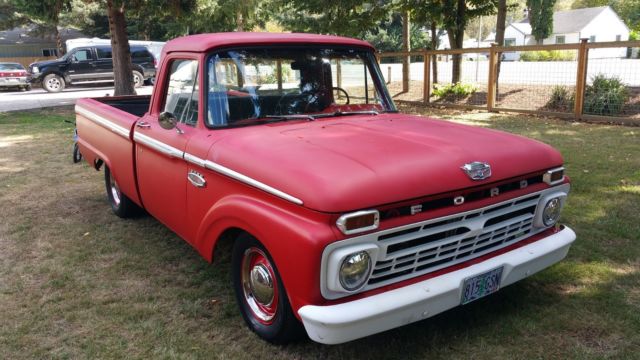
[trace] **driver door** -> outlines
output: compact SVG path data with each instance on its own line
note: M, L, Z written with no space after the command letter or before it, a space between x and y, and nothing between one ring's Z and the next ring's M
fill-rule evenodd
M136 123L134 138L136 143L137 173L140 194L145 209L155 217L183 238L187 238L188 232L186 221L186 193L188 166L183 158L185 149L191 138L200 131L196 127L198 117L199 95L198 72L198 60L186 58L169 59L166 65L169 70L167 76L155 90L164 89L164 95L155 97L161 101L159 112L147 114ZM162 112L174 117L178 123L175 129L165 129L160 126L158 118Z
M70 55L70 62L68 72L70 80L74 83L92 80L95 76L96 64L93 52L91 48L78 48Z

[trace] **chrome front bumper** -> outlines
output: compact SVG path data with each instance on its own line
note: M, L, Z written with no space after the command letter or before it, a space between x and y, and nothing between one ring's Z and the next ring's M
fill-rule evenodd
M561 231L526 245L476 264L417 283L364 298L336 305L322 306L309 305L301 307L298 312L310 338L315 341L327 344L337 344L353 340L401 326L430 317L459 305L461 301L464 280L502 266L504 266L501 281L501 287L509 285L557 263L565 257L576 236L570 228L565 227Z

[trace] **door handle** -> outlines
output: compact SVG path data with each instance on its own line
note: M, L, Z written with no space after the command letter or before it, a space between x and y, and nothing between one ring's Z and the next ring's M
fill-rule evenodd
M190 170L187 177L191 184L197 187L201 188L206 186L206 181L203 175L193 170Z
M144 121L140 121L136 123L136 126L139 128L151 128L151 126L148 122Z

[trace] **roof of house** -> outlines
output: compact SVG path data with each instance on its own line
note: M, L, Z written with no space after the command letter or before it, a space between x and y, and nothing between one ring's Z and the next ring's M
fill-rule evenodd
M600 7L586 8L555 12L553 16L553 33L562 34L580 32L585 27L595 18L610 7L608 6L602 6ZM531 34L531 28L528 18L522 20L519 22L510 24L519 31L527 35Z
M30 27L19 27L13 29L0 31L0 44L3 45L36 44L49 43L56 41L54 32L39 35L34 33ZM82 37L87 37L76 29L59 29L60 34L63 42L68 39Z
M196 52L203 52L216 48L240 45L257 45L288 44L292 43L301 44L331 44L356 46L369 48L373 48L369 43L364 41L350 38L335 36L295 33L230 32L226 33L220 33L202 34L186 36L175 39L168 42L162 50L166 53L179 51Z

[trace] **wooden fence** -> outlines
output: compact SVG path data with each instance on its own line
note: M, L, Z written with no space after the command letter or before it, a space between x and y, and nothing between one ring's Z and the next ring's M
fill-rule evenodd
M0 62L7 62L18 63L22 64L26 68L32 63L39 61L52 60L57 58L55 56L51 56L47 57L43 56L41 57L0 57Z
M395 100L429 105L482 110L493 112L501 111L554 116L588 121L640 125L640 59L629 60L621 73L619 61L630 56L637 57L640 41L595 42L590 44L587 39L582 39L580 43L502 47L494 44L490 47L443 50L426 50L406 52L392 52L378 53L377 57L389 84L391 82L392 64L382 63L390 58L401 59L422 59L422 62L414 61L421 73L421 84L414 84L415 77L401 76L401 91L393 96ZM524 106L511 106L501 101L496 91L504 82L501 78L502 68L515 65L532 69L529 78L546 77L548 95L556 88L569 84L566 88L570 98L569 106L561 111L543 106L528 108ZM432 62L438 58L447 58L457 54L475 59L476 84L487 90L482 95L481 100L469 103L439 101L431 94L434 87L432 80ZM590 73L594 78L593 71L589 72L590 61L598 65L598 71L607 74L609 69L618 71L619 74L610 76L617 78L627 85L629 95L622 111L618 109L594 114L591 107L585 104L585 93L588 89L590 80L586 74ZM541 67L542 62L506 62L501 59L505 53L515 53L522 54L534 51L562 51L574 54L572 59L561 63L565 70L564 74L554 73L564 81L555 83L552 75L543 73L535 74L536 67ZM596 49L619 49L627 54L623 56L613 56L595 59L590 59L590 52ZM407 93L412 88L413 98L409 100L404 99L399 95ZM485 74L486 78L478 81L478 68ZM527 88L527 83L521 84L521 88ZM389 65L387 71L383 70L385 65ZM463 60L462 63L475 63ZM413 71L417 68L410 66Z

